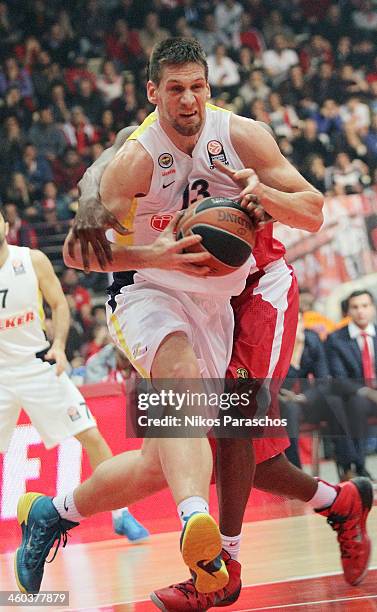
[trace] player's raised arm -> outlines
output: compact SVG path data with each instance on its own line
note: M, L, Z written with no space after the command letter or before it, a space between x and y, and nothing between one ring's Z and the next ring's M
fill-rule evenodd
M44 299L51 308L54 337L52 345L50 349L46 355L46 359L52 359L56 361L56 372L59 376L65 370L67 363L65 352L65 348L70 324L70 315L68 303L62 289L60 282L55 273L51 263L45 254L38 250L30 250L32 263L37 277L40 290Z
M100 156L87 170L78 184L80 193L78 210L69 237L67 245L70 258L74 258L75 244L79 242L83 253L89 250L90 244L102 271L106 268L106 264L112 262L112 252L106 236L106 229L111 228L124 235L128 232L109 211L102 205L99 194L101 177L105 169L136 127L132 126L123 129L118 133L113 146L105 150ZM84 271L89 272L89 262L84 256Z
M258 196L261 207L275 219L289 226L307 230L313 232L318 231L323 221L322 209L323 205L323 195L308 182L281 153L273 137L256 122L234 115L231 120L231 140L245 168L233 174L232 178L245 188L240 193L244 196L243 205L247 206L247 194L253 194ZM222 167L223 171L231 175L232 170Z

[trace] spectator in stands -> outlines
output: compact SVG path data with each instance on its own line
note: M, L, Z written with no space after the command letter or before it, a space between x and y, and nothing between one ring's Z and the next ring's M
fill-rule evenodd
M305 178L316 188L322 193L326 193L326 168L323 157L317 154L307 155L305 166L303 170Z
M295 50L289 48L286 38L280 34L276 34L273 39L273 47L263 52L263 64L268 76L269 76L275 86L277 86L286 78L291 67L299 63L299 58Z
M329 40L335 45L341 37L346 35L349 30L349 26L347 12L342 10L339 4L331 4L328 9L325 18L316 29L320 30L325 39Z
M274 41L275 37L279 35L283 35L286 40L290 40L292 38L293 34L292 28L286 23L284 22L282 14L278 9L271 10L263 21L263 34L265 38L268 49L274 46Z
M358 10L354 11L352 15L352 19L354 24L357 28L363 32L368 33L375 36L377 32L377 15L376 8L372 0L361 0Z
M85 312L88 309L83 307L82 305L80 314L83 315L83 310L84 308L84 314L88 314L87 318L83 321L84 325L84 328L91 330L92 339L88 344L86 351L86 355L87 359L89 359L98 353L105 346L111 341L111 336L110 336L108 328L106 324L97 324L92 327L90 325L93 321L89 314ZM87 307L90 306L88 303Z
M19 161L22 157L22 153L25 147L27 141L19 120L16 115L10 115L5 119L3 127L0 133L0 161L4 180L13 169L17 161Z
M9 88L14 86L18 88L22 98L29 98L31 103L33 95L33 84L28 72L24 69L20 69L15 58L13 57L9 57L4 61L0 75L0 96L3 96Z
M163 40L169 37L169 32L165 29L160 27L160 22L159 15L155 12L151 12L146 15L144 22L144 25L140 32L140 43L146 57L149 57L152 49L154 45Z
M249 106L253 101L255 99L259 99L266 100L272 89L266 84L263 72L262 70L253 70L249 77L248 82L241 87L239 92L243 99L245 104Z
M14 44L18 42L21 36L21 33L16 20L13 13L10 11L8 6L6 2L0 2L0 39L5 53L9 52Z
M38 243L36 233L29 223L22 219L19 215L17 207L14 203L10 202L4 204L2 211L4 218L9 225L9 229L7 239L8 244L19 246L26 246L30 248L38 248Z
M321 107L319 112L312 113L311 116L316 121L319 134L327 134L327 137L335 139L343 128L343 123L340 114L340 108L336 101L332 99L326 99Z
M51 161L64 153L66 146L66 141L63 132L58 128L54 122L54 118L50 106L42 106L39 110L39 115L29 130L28 137L30 141L35 147L40 155Z
M90 145L98 140L98 136L95 127L91 124L89 120L85 115L82 107L74 106L71 111L71 117L69 121L65 123L62 129L68 146L77 150L78 154L84 156L88 155Z
M103 143L104 147L107 148L111 146L114 142L118 130L117 128L112 110L107 109L103 111L101 119L98 123L97 133L100 143ZM90 156L92 157L93 146L98 143L94 143L91 148L91 152ZM123 123L123 125L128 125L127 123Z
M53 62L55 62L63 67L67 67L74 59L78 54L78 49L76 41L69 38L68 32L64 30L61 23L55 21L51 26L45 38L44 44Z
M25 99L22 99L18 85L13 85L6 91L4 103L0 108L0 114L1 122L7 117L11 115L15 116L25 131L30 127L32 119L32 114L29 107L26 103Z
M279 85L278 91L282 97L284 103L295 106L299 117L306 118L309 112L305 109L312 103L313 93L313 88L310 81L305 77L301 66L297 64L291 67L288 74L288 78Z
M217 27L218 30L226 34L228 41L227 47L231 46L235 47L240 46L239 31L240 33L240 22L243 11L242 5L235 0L221 0L215 8L214 14Z
M76 149L72 147L68 147L65 152L63 158L55 160L53 163L53 179L59 190L69 194L73 197L75 197L77 193L77 184L85 172L86 167Z
M122 95L111 102L110 108L113 114L116 127L117 130L122 129L124 126L131 125L136 122L136 115L138 110L142 105L144 101L138 94L135 82L127 79L124 83L123 88Z
M349 424L350 435L353 441L355 457L353 461L357 475L371 477L365 467L365 440L368 436L368 416L377 416L377 393L374 387L376 379L377 328L374 323L376 315L373 295L367 290L360 290L352 293L348 298L348 313L352 321L346 326L330 334L327 340L326 347L331 373L334 379L333 387L339 395L343 398ZM351 465L343 467L351 469Z
M247 82L253 70L258 67L258 63L255 59L253 53L249 47L243 46L239 51L237 67L238 67L238 72L240 76L240 82L243 84Z
M23 174L27 179L31 193L36 197L40 197L44 183L53 179L51 166L47 159L42 155L38 154L36 147L29 142L25 147L23 152L22 159L15 164L15 169Z
M203 47L207 56L212 55L219 44L227 44L228 40L226 34L219 30L214 15L211 13L206 13L203 19L203 23L199 25L202 26L195 30L195 36Z
M281 417L287 419L288 425L288 433L290 440L290 447L286 449L286 455L293 464L301 469L301 462L299 454L299 427L302 420L315 424L320 422L323 411L323 404L326 396L327 403L332 401L326 393L329 374L324 347L317 334L310 330L305 330L302 318L299 318L294 349L287 378L280 391ZM309 378L317 381L315 385L308 382Z
M90 71L88 67L88 63L87 59L83 56L79 54L73 61L68 68L64 70L64 80L60 80L67 86L68 90L71 95L75 95L78 93L78 89L80 81L84 79L88 79L92 81L93 85L95 85L95 75Z
M23 174L19 172L12 173L12 181L11 183L6 191L6 197L7 201L12 201L17 207L20 214L24 215L26 210L33 204L33 200L31 192L30 187L27 180Z
M263 35L257 28L253 27L253 15L248 12L242 12L241 19L240 30L239 35L240 45L244 46L250 49L257 58L261 58L264 51L265 51L266 47Z
M97 0L88 0L78 9L76 25L78 32L80 52L87 57L101 57L104 53L104 47L103 42L108 24L108 14L103 5Z
M43 210L55 210L57 215L57 219L62 220L67 220L72 218L72 213L69 207L72 201L70 197L65 193L59 194L56 184L52 181L50 181L44 184L43 190L41 204Z
M127 21L123 19L118 19L113 30L109 34L106 38L106 51L107 57L117 63L121 68L134 69L138 67L140 62L141 57L145 62L138 32L129 28Z
M305 119L304 126L300 135L294 139L293 143L295 158L295 162L298 167L304 166L309 155L317 154L318 155L327 161L329 157L328 150L322 141L318 134L317 124L315 120L311 119Z
M100 382L107 382L122 383L126 381L135 371L133 367L125 355L114 344L109 343L89 358L86 364L84 383L88 384Z
M353 96L347 101L347 103L340 108L340 116L342 120L345 124L352 123L356 130L359 130L365 128L369 128L370 122L370 114L368 105L360 101L359 97Z
M103 95L105 103L108 104L122 95L123 77L118 72L113 61L105 60L102 67L102 71L96 81L97 88Z
M340 151L336 156L334 166L328 167L326 180L327 190L331 190L335 195L340 195L360 193L364 187L370 184L371 180L367 166L361 160L357 159L351 160L346 151Z
M302 321L304 328L315 332L317 333L322 341L326 339L329 333L331 333L337 328L334 322L317 310L315 308L315 298L311 291L307 288L300 288L299 295L299 302Z
M213 95L217 96L220 90L235 93L235 86L239 84L240 80L240 76L238 72L237 65L227 54L225 45L219 44L215 49L215 53L207 58L209 74L209 82L213 90Z
M269 96L269 102L271 126L277 137L285 136L291 140L294 133L294 129L298 127L299 123L299 119L293 106L285 106L282 102L281 96L276 92L272 92Z
M339 132L334 140L335 148L338 150L345 150L352 159L356 158L368 164L368 150L360 135L363 133L368 133L368 128L364 127L364 128L357 129L355 124L353 121L349 121L343 125L343 131Z
M92 307L91 306L91 297L89 291L80 285L79 280L79 276L76 270L68 268L63 272L62 279L62 283L63 289L65 294L72 296L77 311L80 312L85 305Z
M347 63L342 65L339 71L339 87L338 92L339 102L346 103L350 96L357 96L361 94L365 95L368 91L368 83L354 68L351 64Z
M85 115L92 124L98 124L105 107L101 93L95 90L92 80L85 78L79 81L77 88L77 93L74 99L74 105L82 108Z
M306 74L310 77L315 74L323 63L328 63L333 64L333 56L330 42L320 35L316 34L310 38L309 43L305 45L300 54L300 62L304 72Z
M55 83L51 88L51 96L50 94L51 108L55 123L59 124L63 124L68 122L70 118L69 103L67 97L66 90L63 84L59 83Z
M319 70L313 74L310 80L311 87L313 98L320 107L327 98L336 99L339 89L339 80L336 73L333 69L333 67L330 62L324 62L319 66Z

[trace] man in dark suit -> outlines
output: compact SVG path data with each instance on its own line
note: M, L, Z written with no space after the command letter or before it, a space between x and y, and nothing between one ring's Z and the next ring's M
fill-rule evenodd
M295 345L287 378L280 393L281 415L288 420L288 432L291 444L286 453L289 460L297 467L301 467L301 463L298 448L299 428L301 420L312 423L318 423L322 420L337 420L338 415L342 410L342 399L331 395L329 389L329 381L330 375L324 347L317 333L313 331L304 329L303 321L300 315L296 336Z
M326 348L330 370L333 380L333 391L344 399L344 405L348 423L347 431L348 439L352 441L354 449L354 456L352 460L358 475L371 477L365 468L365 441L368 431L368 416L377 416L377 392L375 388L376 381L377 339L377 329L374 323L376 313L374 299L371 293L366 290L352 292L348 299L348 314L351 318L351 322L346 326L332 333L327 339ZM352 469L350 464L342 466L347 470Z

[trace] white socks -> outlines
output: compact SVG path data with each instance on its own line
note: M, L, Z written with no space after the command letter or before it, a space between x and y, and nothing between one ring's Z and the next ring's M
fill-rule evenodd
M52 502L57 511L62 519L64 519L75 522L79 522L85 518L79 512L76 507L74 500L73 491L69 493L57 496L52 499Z
M112 516L113 519L117 519L122 517L122 515L123 511L127 511L128 509L128 507L125 507L120 509L114 510L111 512Z
M204 513L209 514L209 507L207 502L204 498L197 496L192 496L182 501L177 507L178 514L181 521L183 527L192 513L196 512Z
M336 487L322 480L318 479L318 487L316 492L312 498L307 502L310 506L316 510L321 510L327 508L332 505L338 493Z
M241 538L241 533L237 536L225 536L221 534L222 542L222 548L227 551L231 558L235 560L238 560L240 550Z

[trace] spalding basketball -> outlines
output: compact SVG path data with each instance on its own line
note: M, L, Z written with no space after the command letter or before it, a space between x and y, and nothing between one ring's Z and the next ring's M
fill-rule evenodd
M211 255L211 259L204 263L211 268L211 276L226 276L244 264L249 257L255 242L255 229L249 216L241 206L229 198L221 197L207 197L189 208L178 222L177 229L177 239L196 234L202 235L202 241L187 249L188 252L199 252L208 251Z

